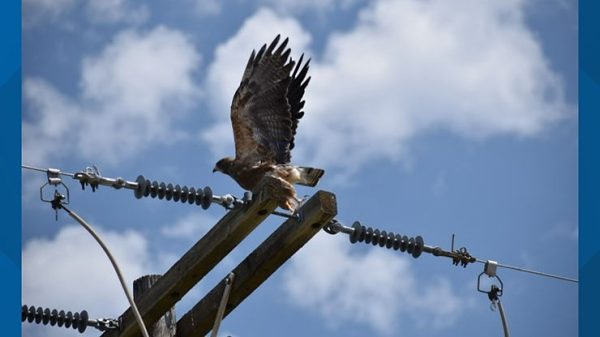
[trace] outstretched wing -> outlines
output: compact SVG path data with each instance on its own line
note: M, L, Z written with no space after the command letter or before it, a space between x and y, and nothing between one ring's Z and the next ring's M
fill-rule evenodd
M306 102L302 99L307 85L310 81L311 77L305 78L309 68L310 59L302 66L304 54L303 53L298 61L293 73L291 76L291 81L288 88L287 97L291 109L292 127L292 138L289 144L289 149L286 154L284 161L286 163L290 161L291 157L290 151L295 147L294 138L299 120L304 115L304 111L301 110Z
M251 162L273 162L282 163L289 162L289 152L298 118L293 119L292 108L288 102L288 88L292 80L290 75L295 63L291 59L288 61L290 49L286 49L288 40L287 38L277 47L280 38L279 34L269 46L263 45L258 53L252 52L239 86L234 96L231 108L231 119L233 128L236 151L236 159ZM296 110L295 117L300 113ZM299 106L299 100L295 104Z

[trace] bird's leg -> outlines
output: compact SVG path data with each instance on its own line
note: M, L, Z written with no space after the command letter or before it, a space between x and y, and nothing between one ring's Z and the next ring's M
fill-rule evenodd
M298 213L299 208L300 208L308 201L309 197L310 196L306 195L301 199L294 195L294 199L296 203L296 207L291 211L292 215L297 215Z
M298 204L298 208L301 207L308 201L309 197L310 196L306 195L302 198L297 198L299 197L295 196L295 200L296 200Z
M284 203L286 207L284 207L285 209L289 211L291 215L295 214L297 209L299 208L299 201L295 196L292 198L286 198L286 199Z

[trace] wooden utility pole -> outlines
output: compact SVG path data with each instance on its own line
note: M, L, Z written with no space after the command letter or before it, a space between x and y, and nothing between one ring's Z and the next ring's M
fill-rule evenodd
M176 337L176 319L175 308L173 307L168 311L157 321L153 324L147 327L150 337ZM146 275L135 280L133 284L134 295L134 299L136 302L161 278L161 275Z

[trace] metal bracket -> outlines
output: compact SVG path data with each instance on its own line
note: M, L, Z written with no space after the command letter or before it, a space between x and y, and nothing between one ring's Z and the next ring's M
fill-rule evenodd
M101 331L111 330L115 330L119 329L119 321L114 319L104 318L99 318L101 319L94 320L90 320L89 325L90 325Z
M499 283L499 287L495 285L492 285L492 289L490 291L486 291L481 288L481 278L484 274L488 275L487 274L485 271L480 273L478 277L477 288L478 291L484 293L488 294L488 297L492 292L496 292L494 297L501 297L503 293L503 283L500 277L497 275L491 276L489 274L488 277L497 279ZM495 287L496 289L493 288Z
M496 261L491 260L487 260L484 266L484 273L490 277L494 277L498 275L496 273L497 271L498 262Z
M69 204L69 190L67 186L63 183L60 177L60 170L56 169L49 168L46 172L47 172L47 182L40 187L40 200L44 202L52 203L55 198L56 194L58 193L63 196L61 203L65 204ZM44 190L48 186L54 186L55 192L52 199L48 199L44 198ZM63 187L65 191L65 195L63 195L58 192L59 186Z
M232 272L225 278L225 287L220 304L218 309L213 327L211 333L211 337L217 337L220 324L223 318L227 303L228 303L229 296L233 281L236 275Z
M55 211L55 220L58 221L58 210L62 204L66 205L69 204L70 197L70 193L68 188L62 181L60 176L61 172L57 169L50 168L46 170L47 176L47 182L40 187L40 200L44 202L50 203ZM54 191L52 199L48 199L44 198L44 189L48 186L54 186ZM64 194L59 192L59 186L63 186L61 187L64 188Z

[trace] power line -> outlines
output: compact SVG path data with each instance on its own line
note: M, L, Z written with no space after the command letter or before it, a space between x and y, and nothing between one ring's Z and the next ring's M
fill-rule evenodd
M68 176L80 181L82 187L89 183L94 191L100 184L118 189L123 188L134 190L135 198L148 197L171 200L200 205L206 210L211 202L219 204L228 209L249 202L252 197L249 192L241 199L229 194L222 196L213 195L210 188L197 189L147 180L142 176L138 177L136 181L128 181L122 178L109 178L101 176L96 167L87 168L83 171L75 173L63 172L57 169L45 169L28 165L20 165L25 169L47 173L49 177ZM465 267L470 263L478 262L484 264L490 261L476 258L470 255L465 247L455 250L453 246L449 252L437 246L430 246L425 244L422 236L412 237L403 236L381 230L363 226L358 221L351 227L345 226L335 219L323 229L331 234L343 233L349 235L351 243L362 242L408 253L417 258L423 253L428 253L437 256L444 256L452 259L453 264ZM552 274L524 268L493 262L500 267L570 282L578 283L577 279ZM275 211L271 214L284 217L298 217L297 216Z
M546 277L567 281L578 283L577 279L570 278L547 273L519 267L512 266L498 263L497 266L500 267L514 270L533 274ZM479 259L475 261L483 264L487 263L487 261Z
M220 196L214 195L210 187L198 188L190 187L183 185L167 183L160 181L150 181L141 175L137 177L136 181L129 181L120 177L112 178L102 176L96 166L88 167L85 170L74 173L64 172L58 169L52 168L45 169L28 165L21 165L22 168L35 171L47 173L48 179L48 184L56 186L60 184L64 186L68 194L68 189L59 176L67 176L79 181L83 189L89 185L94 193L100 185L111 187L115 189L128 189L133 190L136 198L147 197L170 200L183 203L196 204L206 210L213 203L219 204L227 209L242 205L250 200L252 196L250 192L246 192L243 198L238 198L230 194ZM42 199L42 201L50 201Z
M22 164L21 167L25 169L47 173L51 172L56 171L58 174L67 176L74 177L75 174L73 173L63 172L57 169L52 169L50 168L46 169Z
M483 260L470 255L464 247L457 250L448 251L436 246L430 246L425 244L423 239L420 235L414 238L364 226L360 222L356 221L351 227L345 226L335 219L324 229L331 234L343 233L348 235L351 243L362 242L373 245L406 252L417 258L423 253L428 253L437 256L444 256L452 259L454 265L460 265L465 267L470 263L478 262L486 264L492 261L488 260ZM496 266L560 280L578 283L577 279L570 278L533 270L494 262Z
M131 296L116 262L100 238L88 224L74 212L63 206L69 203L69 190L59 176L68 176L80 182L83 189L89 185L94 192L100 185L112 187L116 189L129 189L133 191L136 198L149 197L170 200L177 202L200 205L204 210L212 203L217 203L228 209L239 208L244 214L248 207L257 207L259 215L265 216L269 214L290 218L292 226L319 222L310 227L314 229L313 236L321 227L329 234L345 233L352 243L362 242L366 244L408 253L414 258L418 258L424 253L451 258L453 264L465 267L469 264L477 262L485 264L484 270L478 277L477 290L487 294L492 302L492 306L499 308L505 336L509 336L508 325L502 305L499 299L503 291L503 284L496 272L497 267L505 268L560 280L578 283L575 279L524 268L501 264L491 260L483 260L470 255L465 247L454 250L454 234L452 240L452 246L450 251L434 246L426 245L422 236L410 237L364 226L358 220L349 228L333 218L337 211L330 212L328 217L318 220L304 221L305 214L302 208L293 214L274 211L275 206L267 210L259 210L264 206L259 202L269 202L259 198L258 203L252 203L252 194L248 191L241 200L232 195L214 196L210 188L198 189L147 180L141 175L134 181L128 181L122 178L113 178L103 177L95 166L76 173L62 172L58 169L50 168L46 169L22 164L23 169L46 173L48 181L40 189L40 197L43 201L50 202L55 210L63 209L83 226L96 239L110 259L122 285L143 335L148 336L143 320ZM31 322L33 320L52 323L53 318L61 327L63 323L67 327L71 326L82 331L88 325L93 326L104 322L89 320L85 311L81 313L56 313L40 309L28 308L24 306L22 310L23 322L25 317ZM229 294L233 274L230 274L218 311L212 335L216 335ZM480 279L484 274L492 278L496 278L500 285L492 284L490 291L483 291L480 286ZM44 200L42 191L48 185L55 186L54 200ZM66 196L61 195L58 191L58 185L66 188ZM246 214L254 214L254 209ZM297 226L306 228L309 226Z
M61 202L61 195L56 191L55 198L52 204L53 208L63 209L82 226L85 228L101 247L109 259L117 275L126 297L131 307L136 320L144 337L149 337L149 335L141 315L128 287L122 272L116 260L108 247L94 229L82 218L76 213L65 207Z

